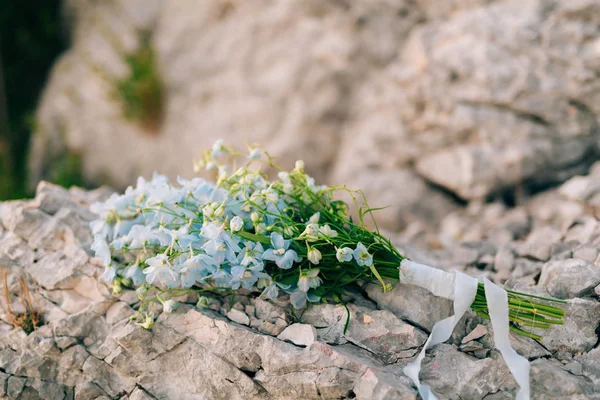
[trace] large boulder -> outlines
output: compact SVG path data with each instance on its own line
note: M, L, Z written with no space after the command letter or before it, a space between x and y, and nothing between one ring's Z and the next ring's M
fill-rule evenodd
M218 138L242 145L244 141L261 143L287 167L297 158L305 159L308 170L320 180L364 189L374 206L389 206L380 217L383 226L397 231L413 218L437 223L457 203L446 191L466 199L479 199L530 180L538 184L564 180L585 170L597 152L600 81L598 77L598 42L600 9L594 0L519 1L461 0L444 2L397 0L271 2L166 0L93 2L65 0L65 9L70 16L73 43L54 68L39 107L30 160L32 183L78 165L87 182L104 182L120 188L130 185L139 174L148 175L157 170L172 176L191 174L191 160ZM143 32L151 32L149 47L155 57L143 58L162 84L161 106L143 121L125 118L125 104L134 100L121 97L117 83L130 76L129 56L148 45Z

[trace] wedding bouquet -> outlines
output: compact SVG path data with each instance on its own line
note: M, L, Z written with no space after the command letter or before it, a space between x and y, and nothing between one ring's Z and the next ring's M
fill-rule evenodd
M469 307L482 317L493 321L497 347L503 330L538 339L538 335L526 331L527 327L548 328L553 324L562 324L563 309L548 304L552 300L501 289L488 281L480 282L461 273L448 273L407 260L379 230L362 192L340 187L319 186L305 173L303 161L297 161L294 169L288 172L277 167L268 153L257 147L250 147L247 154L243 154L219 141L193 165L196 170L204 169L216 171L217 176L215 184L199 178L188 180L179 178L177 185L170 184L165 176L155 174L150 182L140 177L135 188L129 187L123 195L114 194L104 202L93 204L92 209L100 218L91 224L95 239L92 248L107 266L103 277L112 283L113 290L118 293L123 286L136 288L141 301L137 321L149 329L154 319L148 307L151 302L161 302L166 313L177 307L176 298L191 293L198 293L200 304L204 301L203 293L230 295L241 288L272 300L286 293L294 308L303 308L312 303L327 301L343 302L347 289L362 282L377 281L384 291L390 289L390 280L419 285L439 296L455 299L455 316L437 323L420 357L424 357L425 348L448 339L458 320ZM357 210L357 219L352 219L349 205L335 196L340 191L349 194ZM428 389L418 383L419 358L407 372L424 394ZM261 170L262 165L278 172L277 179L271 181ZM375 230L367 229L367 217ZM506 360L508 353L500 349ZM243 159L238 168L233 165Z

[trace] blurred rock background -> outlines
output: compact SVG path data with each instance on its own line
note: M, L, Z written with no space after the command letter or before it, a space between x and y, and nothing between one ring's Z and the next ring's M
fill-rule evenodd
M442 3L428 0L295 1L185 0L67 0L52 6L53 38L64 28L70 44L53 66L29 128L10 126L19 151L10 150L12 179L24 185L19 190L31 190L40 179L93 186L105 183L119 189L156 170L174 177L192 175L191 160L218 138L243 145L244 141L262 144L287 168L300 157L319 181L364 189L372 206L391 206L380 212L379 219L387 229L400 230L413 223L436 225L445 216L468 203L502 202L508 205L521 204L531 195L585 172L598 159L600 132L600 3L596 0L455 0ZM43 71L17 81L9 69L24 59L8 54L3 38L3 60L9 110L20 85L33 85ZM18 35L14 20L2 28ZM29 147L26 169L23 159L23 146ZM18 197L25 193L16 190L7 196ZM30 103L36 96L23 94Z

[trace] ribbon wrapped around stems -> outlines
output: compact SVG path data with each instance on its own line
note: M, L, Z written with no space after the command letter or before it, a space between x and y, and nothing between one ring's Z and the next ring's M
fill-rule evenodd
M413 284L424 288L432 292L436 296L454 300L454 315L437 322L433 327L429 337L416 359L404 368L404 372L414 383L424 400L436 400L437 398L429 386L421 383L419 377L421 366L426 350L449 339L456 325L475 300L479 281L458 271L451 273L405 259L400 264L400 281L404 284ZM530 366L527 359L519 355L511 346L509 336L509 318L508 297L506 291L485 278L483 280L489 310L489 314L494 333L494 342L504 359L507 366L520 387L516 400L530 400L529 377Z

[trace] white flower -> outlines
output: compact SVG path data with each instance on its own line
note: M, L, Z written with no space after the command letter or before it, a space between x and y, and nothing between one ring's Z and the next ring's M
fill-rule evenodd
M305 238L308 242L313 242L318 240L319 231L319 227L317 223L309 223L306 227L304 231L300 236L300 238Z
M256 225L255 226L255 233L259 235L261 235L267 232L267 227L265 223L260 223Z
M163 311L168 314L169 313L171 313L177 308L178 304L177 302L171 299L169 299L163 303Z
M317 212L310 217L309 222L314 224L318 224L320 218L320 214L321 213Z
M324 225L319 228L319 231L324 237L329 238L333 238L338 236L338 235L337 231L333 230L329 225Z
M353 255L353 251L351 248L347 247L342 247L344 248L338 248L336 252L336 258L337 258L339 262L348 262L352 260Z
M373 262L373 258L371 254L369 254L365 246L360 242L359 242L356 247L356 248L353 253L353 255L359 266L371 266Z
M298 281L297 285L299 290L307 293L310 288L316 288L322 283L322 279L318 277L320 270L318 269L312 269L302 273Z
M260 221L260 217L258 213L256 212L252 212L250 217L251 217L252 222L256 224L256 223Z
M147 258L146 263L149 267L145 268L143 272L146 276L146 281L150 284L152 284L156 281L162 281L169 286L171 286L177 283L177 274L169 262L168 257L164 254L160 254L156 256L148 259Z
M300 171L304 170L305 166L305 164L303 160L297 160L295 163L295 169L299 171Z
M317 249L315 248L311 248L308 252L307 258L311 263L316 265L319 264L319 263L322 258L321 252Z
M236 216L232 218L230 222L230 227L231 231L235 232L239 231L243 228L244 224L242 217Z
M248 157L251 160L257 160L261 158L261 152L259 148L251 148L250 151L250 153Z
M213 145L211 155L216 158L223 154L225 150L223 142L224 143L223 139L218 139Z

